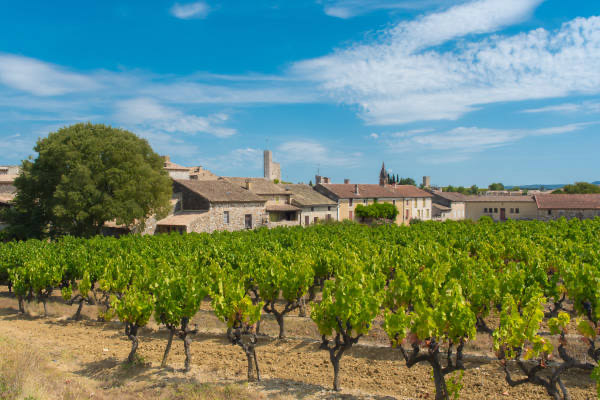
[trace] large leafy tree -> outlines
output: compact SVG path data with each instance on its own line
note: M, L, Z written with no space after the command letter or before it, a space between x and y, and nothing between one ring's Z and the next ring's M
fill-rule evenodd
M33 150L38 153L38 157L23 161L21 175L14 181L18 192L13 207L4 218L11 224L10 233L17 238L56 236L67 234L79 236L90 236L100 233L105 222L114 220L119 224L131 225L142 222L150 215L162 216L167 214L172 188L168 175L162 168L162 160L152 149L147 141L128 131L100 124L80 123L59 130L38 141Z

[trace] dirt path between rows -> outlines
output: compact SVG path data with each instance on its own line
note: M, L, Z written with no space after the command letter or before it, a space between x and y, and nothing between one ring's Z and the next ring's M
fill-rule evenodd
M6 338L19 345L30 346L47 358L51 366L85 386L90 398L165 398L165 388L184 382L209 383L217 385L246 385L246 358L240 348L226 341L224 328L208 316L195 318L201 332L193 337L192 349L193 365L189 375L182 372L184 357L182 341L175 341L169 359L169 368L161 370L160 365L168 332L153 325L141 330L139 353L144 365L128 366L123 363L130 349L130 343L125 336L119 322L94 322L95 312L91 306L87 308L83 321L76 322L68 319L75 309L57 304L51 305L51 315L46 318L34 315L41 309L29 304L29 315L18 316L16 300L4 294L0 299L0 338ZM433 399L433 387L428 366L419 365L407 370L399 352L388 347L359 345L344 356L341 363L341 377L342 393L331 392L333 374L327 352L320 350L317 342L297 339L279 340L269 337L261 337L257 351L263 381L248 384L247 389L261 398L302 399ZM525 385L514 388L508 386L497 363L472 357L466 362L461 399L548 399L542 388ZM564 378L574 400L595 399L594 384L585 373L573 372ZM272 329L266 324L268 334Z

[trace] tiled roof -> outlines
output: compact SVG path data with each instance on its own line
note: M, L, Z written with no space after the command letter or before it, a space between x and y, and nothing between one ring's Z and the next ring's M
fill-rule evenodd
M451 192L433 191L432 193L435 195L445 199L449 201L458 202L463 202L466 200L467 196L461 193L455 192Z
M182 166L175 163L173 163L169 161L165 161L164 164L164 169L169 170L173 170L188 171L191 169L188 167Z
M174 181L205 198L210 202L257 202L264 203L265 200L251 192L223 179L206 181L196 180L176 180Z
M272 211L276 212L278 211L282 212L293 211L300 211L300 209L299 208L292 205L286 204L276 204L272 205L267 205L266 207L266 211Z
M336 204L334 201L327 197L316 191L312 186L304 184L287 184L283 186L293 193L292 202L300 206L334 205Z
M521 196L494 196L480 195L482 196L476 195L468 195L470 196L465 196L465 200L462 201L471 202L517 202L522 203L533 202L534 200L533 196L529 195Z
M157 226L188 226L192 223L199 218L203 216L207 212L192 212L188 213L183 213L169 216L157 222Z
M447 207L437 203L432 203L432 208L435 208L443 212L446 212L451 211L451 208Z
M268 179L264 178L257 178L235 177L222 177L226 180L229 181L235 185L244 188L246 187L246 182L250 180L251 186L251 192L258 194L281 195L286 194L290 194L282 185L276 184L272 181Z
M538 209L600 209L600 194L542 194L538 195L534 195Z
M383 186L376 184L320 184L315 187L319 192L337 199L342 198L413 198L420 197L418 198L433 197L430 193L411 185L391 185ZM358 195L356 192L356 186L358 186Z

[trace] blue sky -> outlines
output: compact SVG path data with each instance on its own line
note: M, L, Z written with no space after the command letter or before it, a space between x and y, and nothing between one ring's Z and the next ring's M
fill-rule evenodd
M4 2L0 14L0 164L16 163L31 154L36 139L67 125L85 120L122 127L148 139L156 151L183 165L203 165L219 175L259 177L262 173L262 149L269 147L282 165L283 179L308 182L318 171L338 182L349 177L353 182L376 183L382 160L395 173L417 179L430 174L433 184L484 185L500 180L506 184L559 183L600 180L600 2L585 0L283 0L171 2L159 1L46 2L48 1Z

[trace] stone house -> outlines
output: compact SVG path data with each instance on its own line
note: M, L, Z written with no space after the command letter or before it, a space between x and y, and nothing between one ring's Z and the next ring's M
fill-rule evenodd
M174 207L174 214L156 222L156 233L177 232L211 232L219 230L235 231L245 229L252 229L268 225L269 219L265 207L266 200L249 191L238 186L224 179L203 181L199 180L173 180L173 196L176 203Z
M285 184L285 189L291 192L292 196L291 200L292 204L300 209L299 216L299 224L303 226L307 226L315 223L319 221L337 221L337 203L329 198L316 191L311 186L304 184Z
M451 220L460 220L465 219L466 215L465 210L465 200L468 197L460 193L450 192L444 192L436 190L429 190L433 197L432 200L432 219L440 221Z
M528 195L524 196L501 196L479 195L464 196L465 206L465 218L475 221L479 220L482 216L488 216L497 221L503 221L508 219L523 220L532 220L537 218L537 207L533 196Z
M399 212L395 222L399 225L402 224L407 224L413 219L430 220L432 215L431 194L412 185L387 185L381 181L379 185L373 184L319 184L315 186L315 190L333 200L337 203L337 218L339 221L348 220L356 220L355 206L359 204L368 205L376 202L385 203L391 203L395 205Z
M268 213L269 221L268 227L287 226L294 226L299 224L299 216L301 209L292 204L292 193L283 186L265 178L229 177L222 178L233 184L256 195L265 201L266 212Z
M171 162L169 156L163 156L164 163L163 168L168 172L169 176L173 179L177 179L210 180L215 180L219 178L218 176L214 174L210 171L200 166L194 167L187 167Z
M592 218L600 216L600 194L540 194L535 196L535 200L537 208L537 219L542 220L552 220L564 217L568 219L574 218L585 219Z

